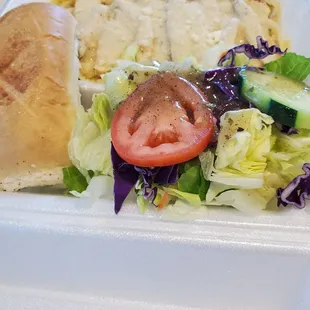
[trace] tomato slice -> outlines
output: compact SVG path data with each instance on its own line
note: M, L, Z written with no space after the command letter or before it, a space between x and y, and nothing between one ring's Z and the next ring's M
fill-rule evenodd
M185 162L199 155L207 146L212 136L214 126L212 113L208 106L208 101L200 90L194 85L183 78L170 73L155 74L148 80L142 84L120 105L113 119L111 128L112 142L117 152L122 159L131 164L143 167L150 167L167 166Z

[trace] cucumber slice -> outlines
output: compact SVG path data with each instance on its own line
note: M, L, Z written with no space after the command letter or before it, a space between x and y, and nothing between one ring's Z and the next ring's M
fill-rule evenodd
M243 69L240 73L242 82L241 89L241 96L247 100L255 104L256 107L263 112L273 117L274 120L285 125L297 128L305 128L310 129L310 91L306 84L275 73L257 70Z

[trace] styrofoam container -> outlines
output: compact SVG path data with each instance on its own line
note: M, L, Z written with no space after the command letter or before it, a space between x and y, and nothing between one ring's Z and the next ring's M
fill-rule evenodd
M104 309L149 309L276 310L310 310L310 210L287 209L282 212L264 212L259 215L246 215L230 208L209 208L172 218L168 213L150 212L141 216L134 204L129 202L117 217L113 212L113 202L109 200L99 200L92 207L88 200L63 197L56 190L54 194L0 193L0 310L45 309L91 310ZM307 37L310 24L310 0L283 0L284 33L291 38L293 50L310 57L310 42ZM26 1L10 2L5 8L7 10Z

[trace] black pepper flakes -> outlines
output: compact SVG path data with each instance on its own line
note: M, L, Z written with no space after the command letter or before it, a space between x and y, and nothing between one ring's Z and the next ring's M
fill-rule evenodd
M240 132L244 131L244 128L238 127L237 132Z

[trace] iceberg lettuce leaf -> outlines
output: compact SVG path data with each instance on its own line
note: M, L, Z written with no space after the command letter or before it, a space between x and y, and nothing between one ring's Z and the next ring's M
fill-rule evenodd
M123 60L118 62L118 66L108 73L102 75L101 78L103 79L105 87L105 93L109 96L113 110L117 109L118 105L123 101L136 89L138 85L144 82L153 74L158 73L158 68L151 66L147 66L131 61L127 61Z
M310 131L305 129L301 130L296 134L292 135L288 135L281 132L276 128L273 129L273 137L275 141L271 150L267 156L268 160L267 164L267 168L264 174L264 185L261 190L262 194L270 199L275 195L278 188L284 188L294 179L298 176L303 174L302 168L304 164L310 162Z
M198 194L195 194L184 192L181 191L172 187L162 187L162 189L170 195L177 198L184 200L191 204L192 206L197 207L201 207L201 202L200 198Z
M98 94L93 97L93 106L86 112L83 110L79 110L76 123L69 144L69 155L73 164L86 178L89 183L90 180L88 170L93 171L95 175L113 175L112 163L110 154L111 146L111 141L110 126L113 115L110 105L110 100L106 94Z
M268 200L263 197L258 190L250 189L237 189L230 186L214 182L211 182L209 190L206 197L206 205L231 206L241 211L249 213L257 212L266 208L267 206Z
M113 198L113 186L114 182L112 177L108 176L94 176L90 181L86 188L81 192L81 191L71 189L70 193L74 196L80 198L89 198L95 200L101 198Z
M226 112L221 118L221 128L218 138L218 142L215 155L217 156L214 166L214 170L209 178L212 181L228 185L251 189L256 188L261 188L263 184L263 175L267 165L267 157L272 145L271 135L273 119L269 116L262 113L256 109L245 109L243 110Z
M102 94L95 94L93 97L93 103L91 109L90 108L89 114L93 122L94 123L98 126L101 132L105 132L106 131L110 128L112 119L113 117L113 112L111 108L111 105L109 97L104 93L100 93Z

